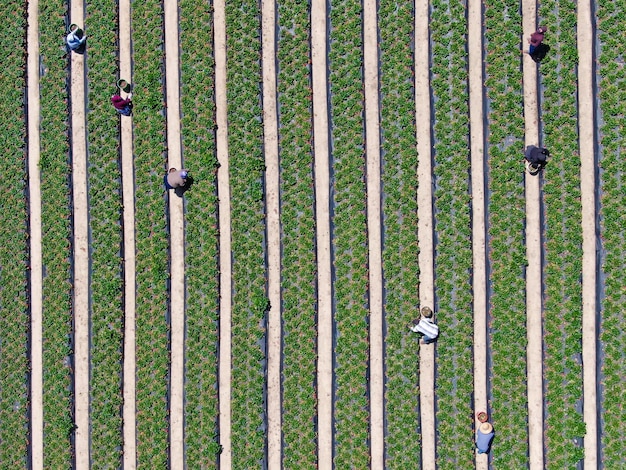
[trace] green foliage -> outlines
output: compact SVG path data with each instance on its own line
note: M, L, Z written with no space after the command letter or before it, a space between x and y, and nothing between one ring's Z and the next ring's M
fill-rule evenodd
M380 4L379 16L381 41L380 46L381 126L383 206L383 264L385 287L385 309L386 325L385 348L386 389L385 393L386 447L386 467L392 469L419 468L419 458L421 454L419 433L418 340L416 335L411 335L406 326L416 315L419 305L419 280L416 195L417 191L417 157L415 149L415 104L412 78L413 56L411 49L413 36L414 12L411 4L388 1Z
M192 172L195 184L185 195L186 278L187 290L186 302L185 375L185 429L186 463L189 468L216 468L217 457L221 450L217 428L218 409L216 385L217 381L219 288L218 238L217 219L215 135L214 130L215 117L212 42L213 36L213 17L208 4L199 5L196 0L184 0L179 3L180 13L179 17L181 34L180 38L181 106L184 166ZM198 50L198 44L203 44L203 50Z
M435 250L435 291L437 318L444 340L437 343L436 405L437 411L438 467L444 469L469 468L473 466L472 402L469 394L473 387L472 352L473 322L472 299L472 261L470 202L469 107L467 64L467 54L457 45L465 43L467 31L465 4L446 1L435 1L431 20L436 24L445 24L450 26L430 28L435 52L432 57L434 101L434 186L435 231L438 235Z
M623 359L626 348L626 337L623 330L626 296L623 291L626 284L626 241L624 236L626 195L624 188L624 177L626 173L626 160L623 155L626 144L626 130L623 124L626 99L626 79L623 72L626 45L622 39L625 5L624 0L601 0L596 11L598 24L597 32L600 43L598 62L598 79L600 116L599 127L600 148L599 173L602 190L600 226L603 247L602 268L604 275L600 337L604 357L602 365L601 402L603 424L602 431L602 454L604 468L618 468L623 464L626 447L623 430L623 425L626 415L622 402L626 365Z
M3 119L2 134L3 155L2 164L4 175L11 175L10 187L4 192L0 206L0 216L4 229L0 234L0 242L4 248L0 264L0 367L2 373L0 394L0 460L6 468L26 468L28 464L28 449L29 439L28 418L29 414L28 347L30 321L28 300L29 252L27 231L28 211L25 197L26 165L25 139L26 131L25 113L23 109L16 108L16 103L23 102L26 87L24 69L26 64L25 43L26 20L25 13L26 3L9 1L0 5L0 12L4 19L0 33L3 39L3 50L2 55L3 71L0 77L3 95L0 105L2 115L11 119ZM25 34L16 34L18 30Z
M119 468L122 464L123 435L122 430L122 417L123 389L122 385L124 306L123 297L123 279L121 250L123 245L121 179L119 158L121 158L119 120L110 103L109 99L117 79L117 37L116 32L117 2L105 0L98 0L89 4L86 20L88 26L89 46L86 63L88 84L109 85L89 87L88 137L89 151L88 160L89 215L91 239L91 375L90 379L91 395L91 458L94 466L101 468Z
M338 468L367 468L370 462L369 435L368 365L369 353L368 332L368 253L366 239L367 228L366 207L364 119L364 103L362 73L363 52L362 31L362 3L354 0L342 0L333 4L330 13L329 61L330 67L329 77L332 132L332 159L334 207L333 228L335 328L337 333L335 345L335 373L334 416L335 434L334 465Z
M489 185L489 223L488 227L491 294L490 298L489 341L492 362L489 380L491 391L489 412L498 436L491 453L495 467L522 468L528 465L526 358L527 335L525 317L525 288L524 268L527 264L523 237L525 213L523 150L524 146L523 134L524 130L522 78L519 61L512 60L511 52L519 49L521 33L518 5L499 0L485 7L485 32L487 39L484 46L487 59L485 72L486 96L489 104L487 145Z
M264 427L266 422L264 393L265 385L265 327L267 300L265 254L265 208L257 190L264 179L262 155L263 143L261 78L260 2L247 0L226 2L227 68L227 82L229 151L230 157L229 165L231 189L231 231L233 266L232 345L232 441L233 466L239 468L256 468L265 458L266 447ZM249 188L257 188L256 193Z
M310 13L308 3L293 0L278 3L278 35L277 54L280 125L279 129L282 242L281 284L283 331L283 364L282 376L283 398L283 468L317 469L317 436L315 424L317 416L317 397L315 386L317 379L316 361L317 315L315 222L315 205L312 142L312 91L310 83Z
M135 89L133 117L135 180L136 249L136 286L137 290L136 315L136 354L137 460L148 468L166 468L168 464L169 427L168 398L169 346L169 326L166 314L168 307L168 241L162 177L166 170L164 137L166 128L164 113L162 74L164 58L163 53L163 19L161 2L153 0L133 4L132 12L134 65L134 85Z
M72 376L71 364L73 352L71 343L72 333L72 278L70 261L72 257L71 202L68 121L68 96L69 58L65 55L62 33L67 28L64 19L67 12L67 3L59 0L48 2L39 12L40 40L40 51L45 72L40 78L40 152L42 161L47 163L41 173L42 227L43 238L42 245L44 273L43 288L43 371L44 468L71 468L73 459L72 437L67 417L73 415Z
M582 327L582 287L581 283L582 259L581 207L580 196L580 160L578 156L577 84L576 19L576 6L565 2L551 0L541 4L541 13L546 23L554 26L550 31L550 44L555 46L550 53L550 65L541 69L542 74L545 141L544 145L552 151L550 163L545 172L544 199L546 225L545 270L546 299L545 306L545 342L546 410L546 469L575 468L583 454L582 448L573 439L585 437L581 407L583 396L582 364L579 358L582 351L581 331Z

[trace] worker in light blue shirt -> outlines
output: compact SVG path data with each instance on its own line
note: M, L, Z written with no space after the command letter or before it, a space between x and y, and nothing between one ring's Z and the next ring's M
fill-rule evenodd
M490 449L491 442L494 436L494 432L493 427L489 422L485 422L480 424L477 431L476 436L476 445L478 453L488 453Z
M73 51L80 52L81 47L83 47L85 43L86 39L86 34L85 36L84 31L74 24L70 25L70 31L66 38L66 42L69 49Z

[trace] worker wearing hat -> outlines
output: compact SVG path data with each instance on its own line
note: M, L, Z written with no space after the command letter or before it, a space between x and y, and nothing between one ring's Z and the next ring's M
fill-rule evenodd
M439 334L439 329L434 321L433 312L429 307L426 306L421 309L421 318L414 320L409 326L410 330L423 336L422 341L421 339L422 344L426 344L434 342L437 338Z
M477 430L476 441L477 450L479 454L485 453L489 452L490 445L492 440L494 436L494 432L493 427L489 422L484 422L479 425Z
M184 169L178 170L175 168L170 168L169 172L164 178L164 182L166 189L173 189L185 187L187 183L188 171Z

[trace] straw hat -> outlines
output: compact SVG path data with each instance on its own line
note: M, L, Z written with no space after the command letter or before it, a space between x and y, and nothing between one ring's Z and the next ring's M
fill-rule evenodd
M421 308L421 315L426 318L430 318L433 316L433 312L432 311L429 307L426 306Z
M493 430L493 429L492 425L488 422L485 422L481 424L479 428L482 433L484 434L488 434L492 432Z

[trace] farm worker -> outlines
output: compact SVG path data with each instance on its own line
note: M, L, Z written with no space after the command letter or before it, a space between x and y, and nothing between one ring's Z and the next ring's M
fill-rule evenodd
M129 94L127 99L123 99L120 95L116 93L111 97L111 101L113 105L118 113L126 116L130 116L132 112L132 94Z
M70 31L66 38L66 42L70 50L74 51L78 51L84 44L86 40L86 36L82 30L76 25L72 24L70 27Z
M529 38L528 41L530 45L529 46L528 54L532 56L535 52L535 51L541 44L544 39L545 34L548 28L544 26L540 26Z
M180 188L184 187L187 183L188 171L184 169L178 170L175 168L170 168L168 174L164 176L164 181L166 189L173 189Z
M480 454L488 452L490 447L491 442L494 436L494 431L492 425L488 422L484 422L480 424L477 430L476 441L477 450Z
M410 330L423 336L422 341L421 339L422 344L427 344L435 341L439 334L439 327L435 324L432 310L428 307L423 307L421 310L421 318L419 319L413 320L412 325L409 326Z
M547 158L549 157L550 153L548 149L542 148L532 145L531 145L526 148L525 153L525 158L529 163L529 169L532 174L536 174L540 170L544 168L547 163Z

